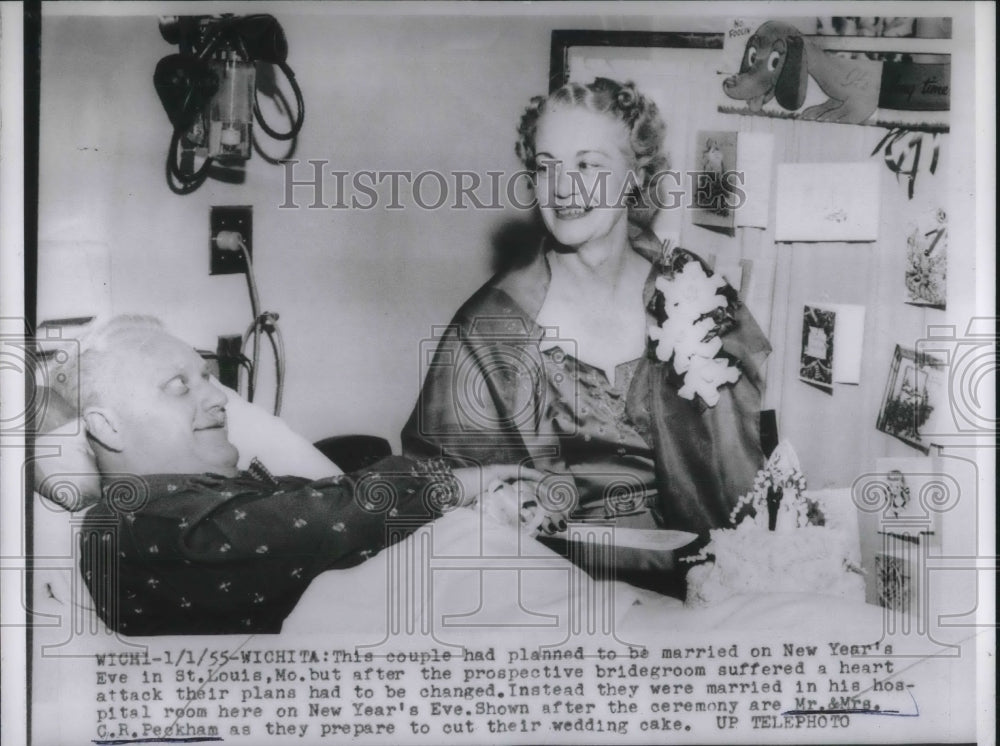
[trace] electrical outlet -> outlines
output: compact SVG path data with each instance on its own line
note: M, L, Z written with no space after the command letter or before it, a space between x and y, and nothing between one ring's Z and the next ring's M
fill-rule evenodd
M241 234L248 253L252 256L252 206L212 206L210 217L210 275L241 273L246 272L246 264L241 252L218 248L214 238L222 231L233 231Z

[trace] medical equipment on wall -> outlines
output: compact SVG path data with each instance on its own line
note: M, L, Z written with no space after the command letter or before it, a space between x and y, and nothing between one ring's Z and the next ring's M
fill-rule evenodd
M160 18L160 30L164 40L179 46L179 52L161 58L154 73L154 85L173 128L167 160L167 181L173 191L180 194L192 193L212 174L213 168L227 169L238 168L250 158L253 142L252 125L254 118L265 133L276 140L293 140L301 129L304 119L304 99L294 74L287 62L288 46L283 30L275 18L265 13L246 16L173 16ZM287 132L278 131L267 122L259 106L257 77L262 65L271 65L282 71L295 97L296 109ZM276 88L274 97L277 104L286 108L284 97Z
M262 341L261 337L266 335L271 345L274 354L276 369L276 387L273 413L278 416L281 410L284 384L285 360L283 339L277 324L279 317L277 313L269 311L261 311L256 280L250 253L240 233L235 231L221 231L215 238L216 245L222 250L240 252L246 265L246 272L250 296L252 320L242 338L239 355L239 363L247 372L247 382L246 397L248 401L253 402L256 391L259 370ZM246 352L247 346L252 343L251 356L247 357Z

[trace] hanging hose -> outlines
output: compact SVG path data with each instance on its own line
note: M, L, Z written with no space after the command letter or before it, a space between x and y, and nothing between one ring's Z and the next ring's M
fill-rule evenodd
M304 100L301 89L297 83L293 70L284 62L279 62L275 65L282 71L289 83L296 98L297 116L288 132L282 133L276 131L270 127L262 115L259 107L257 89L254 90L254 113L257 121L263 130L274 139L282 141L293 139L300 131L304 121Z
M167 182L172 191L181 195L188 194L196 190L207 178L212 159L207 157L200 169L188 174L182 172L177 162L177 154L183 134L179 130L174 130L168 151L166 164L167 168Z
M243 349L252 339L253 343L252 359L248 369L248 400L252 402L257 383L257 374L259 370L260 344L260 334L266 334L273 350L276 369L276 389L273 413L279 416L282 404L285 367L283 338L277 324L279 314L272 312L264 312L257 317L246 330L243 339Z

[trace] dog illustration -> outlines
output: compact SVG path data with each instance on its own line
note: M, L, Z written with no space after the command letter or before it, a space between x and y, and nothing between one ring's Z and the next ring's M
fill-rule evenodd
M825 51L812 41L803 37L799 30L787 23L771 21L761 25L747 42L739 72L723 81L723 90L730 98L747 101L751 112L759 112L765 103L774 98L781 107L793 111L799 109L805 100L809 75L830 99L823 103L801 111L801 119L848 123L864 123L877 109L881 84L882 62L863 59L847 59Z

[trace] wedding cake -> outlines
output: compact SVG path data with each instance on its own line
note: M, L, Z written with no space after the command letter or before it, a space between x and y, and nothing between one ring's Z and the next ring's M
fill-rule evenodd
M820 593L864 601L864 588L856 537L846 526L838 526L825 520L820 506L805 495L805 480L799 470L797 457L789 444L783 443L777 447L766 465L757 475L752 489L740 499L730 518L735 528L710 530L710 540L697 556L683 559L697 563L687 574L687 604L693 606L712 605L737 594L752 593Z

